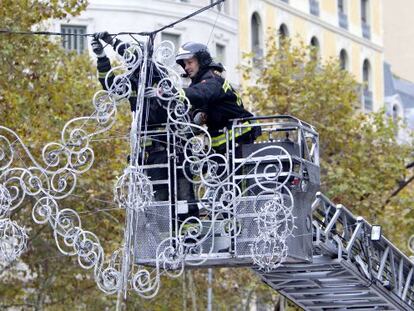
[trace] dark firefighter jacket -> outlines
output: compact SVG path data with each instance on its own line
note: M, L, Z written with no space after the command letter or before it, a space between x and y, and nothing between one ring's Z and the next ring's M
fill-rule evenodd
M254 116L244 108L240 96L233 88L228 81L221 76L223 69L221 65L214 63L208 67L201 70L196 77L192 78L192 82L189 87L184 89L184 93L191 103L193 114L202 111L207 113L207 122L208 130L212 138L212 147L216 148L223 145L226 141L225 136L222 132L223 128L231 129L231 119L251 117ZM252 128L246 127L240 132L235 134L236 137L246 134Z
M143 115L147 117L147 121L148 129L161 129L160 125L167 123L167 111L165 107L167 105L155 97L153 98L145 98L143 107L144 111ZM105 81L107 74L111 69L111 64L109 58L105 56L97 59L97 63L98 77L103 89L108 90ZM137 89L139 77L139 73L141 68L140 65L129 77L130 83L131 81L132 91L130 97L128 98L132 112L136 110L137 96ZM166 139L165 135L155 135L153 140L147 139L143 144L148 147L157 145L166 147ZM147 68L148 76L151 71L152 73L152 83L155 84L162 78L160 73L157 72L154 65L151 63L149 64L155 68ZM109 89L112 85L115 77L112 71L107 78L107 82ZM128 45L122 44L118 50L119 55L123 55L125 49ZM114 46L114 50L119 44L123 43L119 40L117 40ZM149 75L147 79L148 82Z

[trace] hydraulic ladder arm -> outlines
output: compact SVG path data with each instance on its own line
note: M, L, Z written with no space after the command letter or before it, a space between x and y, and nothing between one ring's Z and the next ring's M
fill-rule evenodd
M312 205L313 219L313 262L309 264L284 264L275 271L267 272L255 269L264 282L284 295L306 310L414 310L414 282L413 277L414 267L413 262L384 237L377 241L372 241L369 236L373 227L361 217L356 217L342 205L335 205L319 191Z

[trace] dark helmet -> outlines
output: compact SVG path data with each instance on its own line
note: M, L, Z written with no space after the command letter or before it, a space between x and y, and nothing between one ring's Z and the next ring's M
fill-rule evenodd
M176 62L184 68L185 67L184 62L185 59L189 59L195 56L199 62L200 68L207 67L212 62L212 58L209 51L207 46L203 44L194 42L187 42L181 46L176 56Z

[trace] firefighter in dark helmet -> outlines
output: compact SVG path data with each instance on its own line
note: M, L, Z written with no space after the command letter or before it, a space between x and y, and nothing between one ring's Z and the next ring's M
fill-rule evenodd
M155 97L144 100L143 107L136 107L140 67L131 73L128 78L131 83L132 91L128 99L130 103L131 111L134 112L138 109L142 109L147 115L147 124L149 130L158 130L161 134L155 134L141 142L141 147L146 151L143 160L143 164L150 166L163 165L167 163L167 150L168 146L167 137L165 133L165 124L168 118L166 109L167 103L162 101ZM91 44L93 51L97 57L97 67L99 75L99 80L102 86L106 90L112 87L114 82L114 75L111 71L111 63L104 50L101 40L110 46L122 56L130 44L124 43L119 40L112 37L107 31L103 32L95 33ZM177 171L177 200L190 201L194 201L194 191L192 185L184 175L183 170ZM169 179L167 168L160 168L156 167L145 170L146 174L155 182ZM168 185L164 184L154 184L155 195L154 196L156 201L165 201L169 199L169 194ZM179 220L182 221L191 216L198 217L198 207L192 203L188 203L188 213L179 215ZM151 79L155 86L163 77L152 62L149 62L150 70L147 72L153 72ZM183 155L181 151L178 158L181 164ZM151 78L148 75L147 81ZM141 48L143 43L140 43Z
M192 107L192 114L194 123L201 125L206 124L210 135L212 139L212 146L215 151L221 153L225 153L226 143L226 138L223 129L226 128L231 129L232 119L252 117L253 115L244 108L240 96L230 84L223 76L224 66L220 63L214 62L206 45L194 42L189 42L182 45L176 56L176 61L185 71L187 76L191 79L191 83L188 88L184 88L183 91L189 100ZM236 142L241 143L251 143L259 135L257 127L243 127L242 131L235 133Z

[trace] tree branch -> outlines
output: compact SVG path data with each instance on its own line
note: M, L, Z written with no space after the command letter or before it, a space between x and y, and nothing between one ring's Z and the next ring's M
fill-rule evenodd
M406 187L414 180L414 175L408 179L406 180L402 183L400 185L387 199L384 204L383 208L390 202L391 198L395 197L396 196Z
M254 285L254 286L250 288L247 295L246 302L244 310L250 310L250 305L252 296L256 289L257 285Z
M6 308L21 307L30 306L28 307L33 307L36 305L29 303L17 303L13 304L0 304L0 308Z
M192 303L192 307L193 311L197 311L197 302L195 288L192 272L190 269L188 276L189 281L189 285L188 288L190 292L190 295Z

